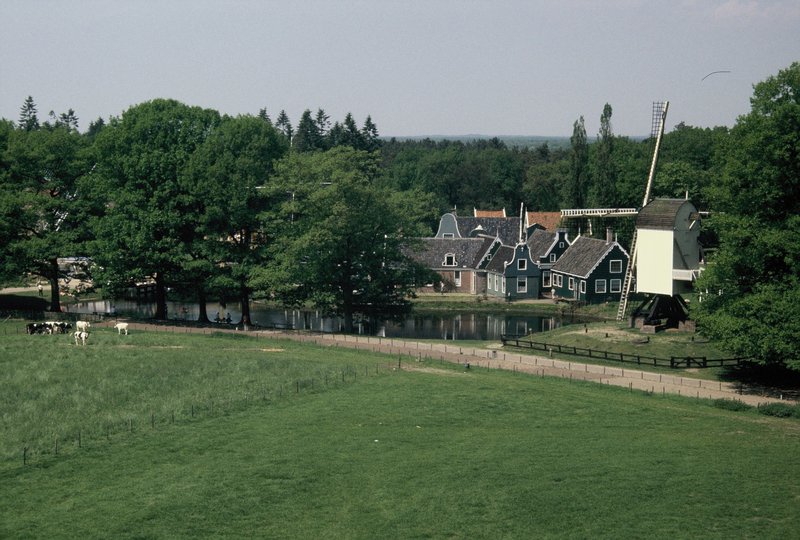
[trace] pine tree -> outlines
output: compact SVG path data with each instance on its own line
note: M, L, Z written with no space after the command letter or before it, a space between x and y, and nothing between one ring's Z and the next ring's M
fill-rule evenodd
M264 108L260 109L258 114L258 118L262 119L270 125L272 125L272 121L267 113L267 110L265 106Z
M289 118L285 110L281 110L276 121L275 126L281 132L291 141L293 134L293 128Z
M377 127L373 122L370 116L368 114L361 131L362 137L364 144L364 149L368 151L373 151L378 149L381 145L381 141L380 141Z
M38 130L40 126L37 115L37 109L32 96L28 96L20 110L19 127L26 131Z

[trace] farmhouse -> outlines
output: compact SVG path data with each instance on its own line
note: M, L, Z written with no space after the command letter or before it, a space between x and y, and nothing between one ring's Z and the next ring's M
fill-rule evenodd
M553 265L551 269L551 290L554 298L594 303L608 301L618 301L622 291L623 279L628 263L629 256L619 243L611 239L610 230L605 240L579 236Z

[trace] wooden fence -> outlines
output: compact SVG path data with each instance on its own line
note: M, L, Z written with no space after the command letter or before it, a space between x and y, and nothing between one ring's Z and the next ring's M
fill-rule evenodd
M676 369L681 368L703 368L739 365L749 360L746 358L708 358L704 356L696 357L691 356L683 357L672 356L668 358L608 351L565 345L534 341L518 335L502 334L501 339L504 346L508 345L520 348L543 351L553 353L619 362L670 368Z

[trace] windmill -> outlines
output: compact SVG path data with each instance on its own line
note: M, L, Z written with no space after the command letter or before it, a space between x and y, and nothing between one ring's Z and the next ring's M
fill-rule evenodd
M634 281L638 292L651 295L635 312L644 315L645 321L654 321L662 316L671 321L685 319L686 306L679 292L684 292L700 272L700 252L697 240L699 232L699 213L689 200L673 199L651 199L651 192L668 110L669 101L653 103L652 126L651 134L655 139L655 146L641 208L570 209L561 211L562 219L604 217L636 217L636 225L631 242L630 255L622 287L616 320L623 320ZM643 251L638 248L640 241L644 247ZM642 264L638 264L641 257Z

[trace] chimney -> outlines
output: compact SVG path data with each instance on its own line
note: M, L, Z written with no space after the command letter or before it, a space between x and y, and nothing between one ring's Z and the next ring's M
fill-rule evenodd
M611 227L607 227L606 232L606 244L609 244L613 242L613 232Z

